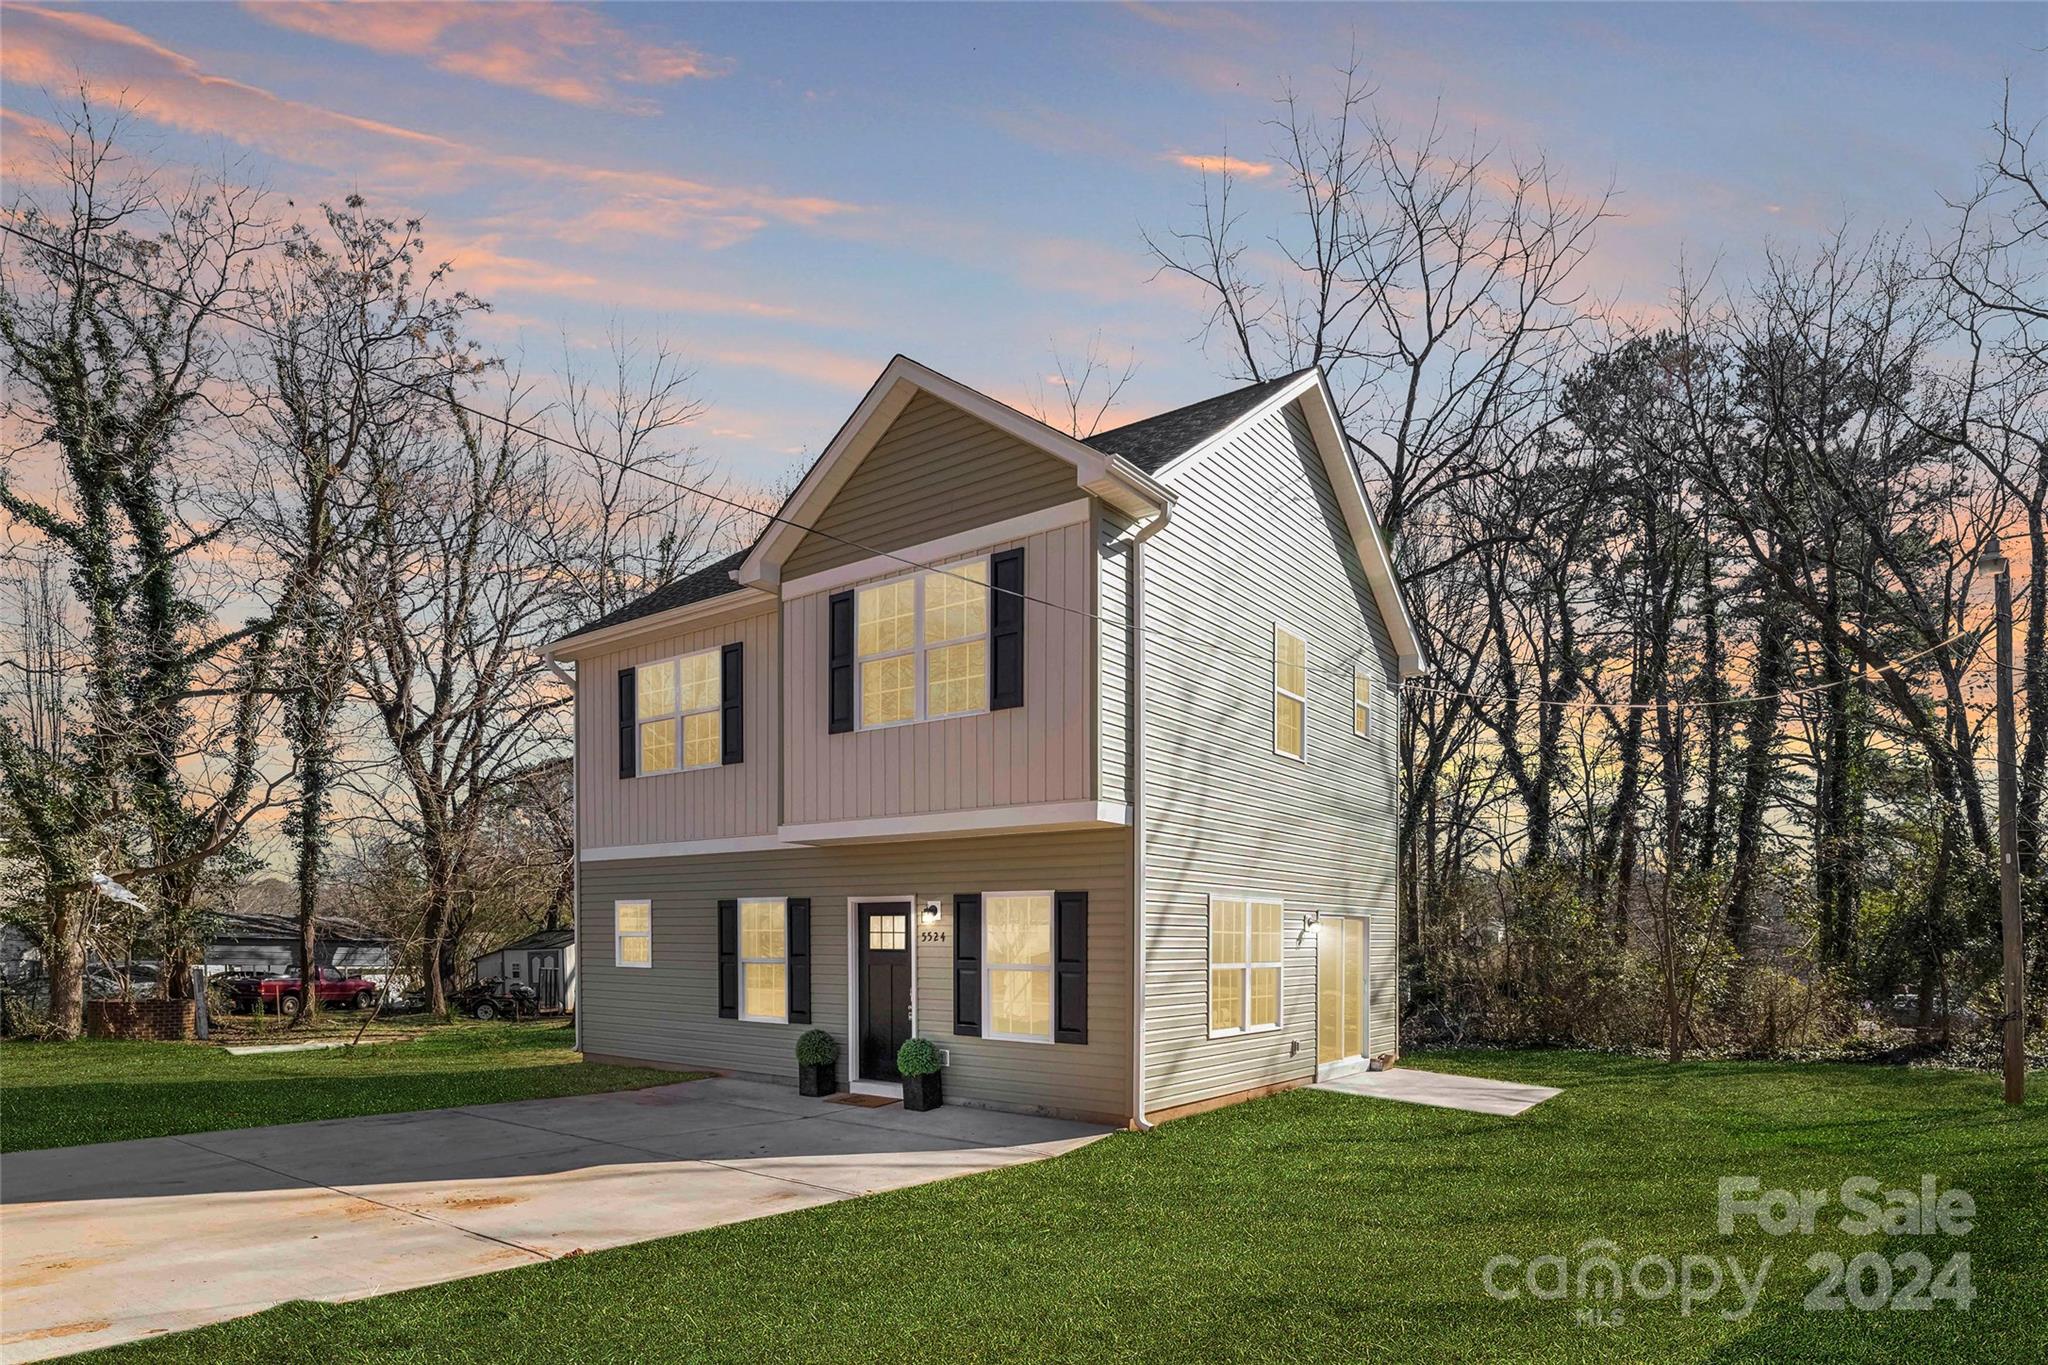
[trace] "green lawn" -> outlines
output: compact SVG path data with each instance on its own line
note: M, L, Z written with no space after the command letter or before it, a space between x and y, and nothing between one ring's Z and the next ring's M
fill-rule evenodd
M547 1343L543 1356L591 1360L1152 1359L1471 1361L2027 1361L2048 1359L2048 1103L2003 1109L1994 1077L1849 1066L1655 1062L1583 1055L1469 1053L1413 1058L1409 1063L1564 1086L1567 1093L1514 1120L1300 1091L1183 1120L1144 1134L1118 1134L1065 1158L367 1301L284 1306L259 1316L125 1349L136 1360L262 1359L288 1340L325 1359L434 1362L502 1359L508 1342ZM1683 1314L1675 1299L1624 1302L1619 1326L1579 1325L1575 1300L1491 1299L1480 1278L1492 1256L1566 1255L1596 1237L1616 1242L1624 1265L1650 1255L1736 1257L1749 1276L1770 1256L1763 1295L1747 1318L1723 1320L1735 1290ZM1822 1209L1816 1235L1766 1236L1747 1221L1732 1238L1716 1233L1716 1177L1755 1174L1769 1187L1834 1189L1852 1175L1916 1187L1923 1172L1969 1191L1978 1206L1974 1229L1962 1236L1853 1238L1835 1227L1841 1208ZM1969 1310L1804 1312L1812 1253L1920 1250L1937 1266L1967 1250L1977 1297Z
M13 1041L0 1043L0 1152L633 1088L685 1079L675 1073L628 1067L582 1065L573 1049L573 1027L565 1024L462 1024L406 1028L422 1036L349 1049L235 1056L205 1044L87 1041L65 1044ZM261 1042L293 1042L283 1034Z

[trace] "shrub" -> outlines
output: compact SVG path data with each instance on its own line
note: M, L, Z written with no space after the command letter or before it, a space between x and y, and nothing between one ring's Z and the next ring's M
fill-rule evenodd
M832 1035L821 1029L813 1028L801 1035L796 1044L796 1059L800 1064L812 1066L827 1065L836 1062L839 1056L839 1045Z
M941 1069L941 1060L938 1050L927 1039L913 1038L904 1043L899 1049L897 1060L899 1072L906 1077L934 1074Z

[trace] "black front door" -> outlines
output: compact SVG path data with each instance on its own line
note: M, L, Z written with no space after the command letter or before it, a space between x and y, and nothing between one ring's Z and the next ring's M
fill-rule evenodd
M871 1080L890 1081L901 1079L896 1062L897 1050L910 1037L911 968L910 941L912 906L908 901L864 904L859 909L856 929L859 952L860 1015L860 1077Z

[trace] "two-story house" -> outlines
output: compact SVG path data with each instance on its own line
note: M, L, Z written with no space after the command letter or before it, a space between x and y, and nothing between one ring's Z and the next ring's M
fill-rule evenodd
M575 666L581 1048L590 1056L793 1078L795 1038L814 1025L841 1039L843 1079L854 1091L896 1093L895 1048L917 1034L944 1050L947 1101L1140 1123L1313 1080L1397 1049L1396 746L1400 683L1421 651L1321 372L1309 369L1079 441L902 356L890 363L756 544L599 619L552 649Z

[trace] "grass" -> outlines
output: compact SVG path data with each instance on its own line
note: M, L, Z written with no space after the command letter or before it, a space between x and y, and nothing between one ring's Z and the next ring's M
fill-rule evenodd
M500 1359L505 1341L548 1342L563 1358L676 1360L1048 1359L1514 1361L2041 1361L2048 1356L2048 1103L2002 1108L1995 1077L1840 1065L1685 1064L1584 1055L1467 1052L1410 1059L1414 1064L1566 1087L1563 1095L1513 1120L1303 1090L1104 1140L1064 1158L350 1304L301 1304L116 1351L116 1359L193 1362L260 1358L288 1339L327 1359L433 1362ZM1481 1287L1489 1257L1567 1255L1596 1237L1616 1242L1624 1265L1648 1255L1736 1257L1751 1276L1765 1255L1773 1261L1754 1312L1726 1320L1734 1291L1684 1314L1675 1299L1623 1302L1624 1322L1604 1328L1575 1322L1575 1300L1493 1299ZM1716 1177L1754 1173L1769 1187L1836 1189L1852 1175L1915 1187L1925 1171L1975 1197L1977 1223L1964 1237L1849 1237L1826 1209L1814 1236L1769 1237L1747 1223L1731 1238L1716 1232ZM1803 1264L1812 1253L1916 1250L1940 1263L1967 1250L1977 1297L1970 1310L1806 1312L1800 1302L1818 1277Z
M580 1064L570 1025L453 1023L424 1029L415 1021L375 1025L368 1036L389 1039L363 1048L235 1056L206 1044L86 1041L64 1044L15 1041L0 1042L0 1152L635 1088L686 1078L652 1069ZM294 1042L281 1036L245 1041Z

